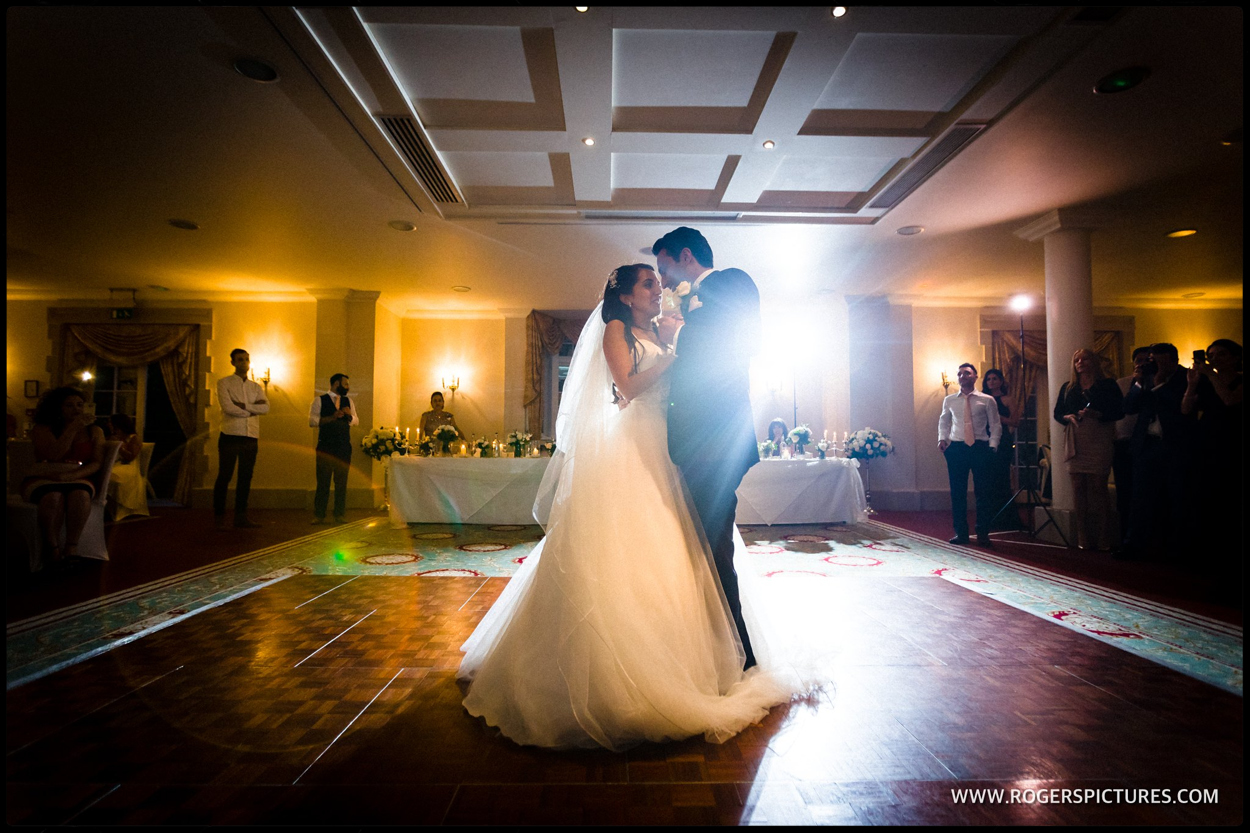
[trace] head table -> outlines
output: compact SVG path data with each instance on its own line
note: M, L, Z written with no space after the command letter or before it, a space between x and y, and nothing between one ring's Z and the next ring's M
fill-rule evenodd
M534 524L533 504L550 457L495 458L391 456L388 477L391 522L398 526L411 523ZM737 522L744 524L852 523L865 519L866 501L857 461L843 458L766 460L751 468L738 490Z

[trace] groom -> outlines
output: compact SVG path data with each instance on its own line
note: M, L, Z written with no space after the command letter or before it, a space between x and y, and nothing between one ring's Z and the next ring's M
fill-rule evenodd
M677 291L683 282L690 287L682 301L683 315L661 318L661 339L675 345L677 357L672 367L668 424L668 443L671 460L681 471L709 543L721 583L745 651L745 669L757 664L742 615L735 564L733 533L737 501L736 490L748 469L759 461L749 394L749 362L758 349L760 314L759 292L749 275L735 268L713 271L713 252L703 235L695 229L679 227L656 241L652 248L664 286Z

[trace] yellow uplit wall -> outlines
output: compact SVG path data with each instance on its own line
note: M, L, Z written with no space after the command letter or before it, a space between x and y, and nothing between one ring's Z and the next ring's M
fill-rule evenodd
M491 437L524 427L520 425L506 425L504 419L504 342L505 322L501 319L403 319L402 324L402 373L400 387L400 426L412 428L414 434L422 413L430 409L429 397L436 390L443 390L446 409L455 415L457 423L465 434ZM459 378L459 387L454 394L443 386L443 381L450 383L453 374Z
M6 410L17 418L19 433L25 420L25 410L34 408L38 400L25 398L25 380L38 380L41 393L49 387L50 375L46 368L47 358L53 347L47 336L47 309L49 305L46 301L11 301L6 302Z
M255 507L264 507L269 501L258 490L306 490L315 488L315 466L313 452L316 440L315 430L308 426L308 415L316 387L315 364L316 302L310 297L309 302L215 302L213 337L209 343L211 403L207 413L209 440L206 446L210 468L203 485L210 490L218 472L217 443L222 415L215 388L218 379L233 372L229 354L235 347L249 351L252 371L258 379L269 368L271 379L268 389L270 412L260 418L260 446L252 483Z
M982 362L982 348L979 342L979 308L915 307L912 314L913 326L913 363L915 406L914 438L916 453L916 487L918 491L949 491L949 482L944 458L937 448L938 424L943 399L946 393L941 384L941 372L945 370L951 383L950 394L959 391L956 375L959 363L970 362L977 366L979 374L989 368ZM977 390L982 382L978 377Z
M1243 333L1244 320L1242 309L1135 309L1130 311L1136 318L1136 343L1133 347L1161 342L1172 343L1177 347L1181 364L1189 367L1193 351L1197 349L1204 349L1213 341L1219 338L1228 338L1244 346Z

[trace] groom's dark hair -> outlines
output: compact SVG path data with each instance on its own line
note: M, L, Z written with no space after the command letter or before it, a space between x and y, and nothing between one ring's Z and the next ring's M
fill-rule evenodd
M694 258L703 266L709 268L714 267L712 250L705 237L697 230L687 227L679 227L663 236L654 243L652 249L652 254L658 256L661 251L666 252L673 260L679 259L682 249L689 248Z

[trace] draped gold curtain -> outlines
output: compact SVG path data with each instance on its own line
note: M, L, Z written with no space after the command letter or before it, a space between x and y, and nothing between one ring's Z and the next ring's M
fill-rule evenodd
M543 432L542 418L544 406L544 376L547 365L546 356L558 353L565 340L576 342L584 325L584 320L559 319L533 310L526 320L525 390L524 397L526 431L537 437Z
M1044 332L1024 332L1024 355L1023 378L1021 378L1020 355L1020 331L995 330L992 334L991 361L993 366L1002 370L1014 400L1022 406L1028 396L1035 392L1038 375L1047 367L1047 340ZM1097 331L1094 335L1094 342L1090 347L1102 360L1104 374L1112 378L1119 377L1122 366L1123 355L1118 331Z
M99 359L118 366L146 365L157 362L179 425L188 440L180 463L174 494L174 500L190 506L192 490L196 482L196 463L204 438L197 435L197 395L195 381L198 351L199 325L180 325L72 324L65 327L63 357L63 383L71 384L84 369L95 375Z

